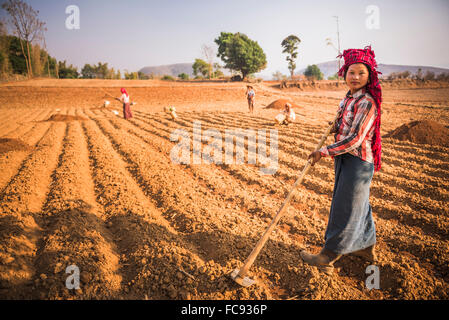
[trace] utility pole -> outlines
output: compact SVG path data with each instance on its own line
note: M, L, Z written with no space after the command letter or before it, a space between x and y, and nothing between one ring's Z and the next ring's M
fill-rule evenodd
M340 43L339 26L339 20L338 16L334 16L332 17L336 18L337 24L337 31L338 47L338 55L342 54L341 53L340 47ZM338 69L340 70L341 65L340 62L341 58L338 58Z

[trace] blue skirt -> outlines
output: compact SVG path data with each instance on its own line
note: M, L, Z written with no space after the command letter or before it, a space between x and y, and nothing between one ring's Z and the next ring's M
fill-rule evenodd
M370 186L374 171L374 165L350 154L346 153L335 157L335 181L331 206L328 224L325 234L325 248L337 254L346 254L366 248L376 243L376 235L371 206L369 202L369 196Z

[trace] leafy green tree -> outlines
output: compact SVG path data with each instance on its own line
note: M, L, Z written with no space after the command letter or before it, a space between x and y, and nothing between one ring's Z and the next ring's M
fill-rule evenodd
M21 46L20 39L14 36L8 36L9 42L9 53L8 57L12 70L14 74L23 74L23 75L27 74L28 70L29 67L24 54L22 50L21 51Z
M175 80L172 76L168 75L164 75L161 79L161 80L168 81L173 81Z
M4 24L1 20L0 23L0 74L6 74L9 72L10 68L9 59L8 60L9 52L9 41L7 35L6 29Z
M201 59L195 59L195 61L193 65L192 64L193 74L196 76L201 75L204 77L208 75L209 71L209 64L203 60Z
M293 35L290 35L284 39L281 44L281 46L285 49L281 52L287 54L286 60L288 61L288 70L289 68L291 74L291 78L293 79L294 73L295 68L296 70L296 61L298 53L297 51L298 47L298 45L301 41L297 36Z
M189 75L185 73L182 73L178 75L178 79L179 78L183 80L189 80Z
M138 80L138 72L128 72L126 69L124 74L125 80Z
M89 79L105 79L110 78L111 71L108 67L108 63L103 63L99 62L98 65L95 65L85 64L81 71L82 78Z
M321 80L323 79L323 74L320 70L319 67L315 64L313 65L308 65L304 73L305 76L310 79Z
M66 61L61 62L61 60L58 64L59 76L59 78L65 79L63 78L70 79L75 79L79 77L79 74L76 67L71 66L73 65L68 66L66 65Z
M240 33L231 33L221 32L220 36L214 41L218 46L218 55L224 63L226 68L240 72L242 75L243 80L249 75L260 71L266 68L267 63L265 54L257 42L250 39L244 34Z
M87 79L92 79L96 78L95 68L93 67L89 64L85 64L81 71L82 78Z
M138 79L141 80L148 80L149 78L149 76L144 73L140 71L138 71L137 76L138 74Z

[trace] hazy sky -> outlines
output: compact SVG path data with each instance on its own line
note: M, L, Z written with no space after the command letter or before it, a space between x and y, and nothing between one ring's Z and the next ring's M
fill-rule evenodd
M268 66L262 73L270 75L277 70L287 74L287 63L280 44L287 35L296 34L302 41L299 46L298 69L308 65L333 60L337 54L331 46L327 46L325 39L330 37L337 46L336 20L333 16L339 16L341 48L361 48L370 43L376 54L378 63L433 66L449 68L449 0L367 0L316 1L288 0L269 1L261 0L171 0L160 1L150 0L26 0L34 9L39 10L39 18L47 24L46 41L50 54L80 68L86 63L108 62L110 66L120 70L136 71L145 66L192 62L197 58L201 58L201 45L206 44L216 48L214 41L222 31L244 33L259 43L267 56ZM66 8L70 5L77 5L80 11L80 30L70 30L66 29ZM378 29L367 28L367 20L376 27L374 11L366 12L368 6L374 6L379 9Z

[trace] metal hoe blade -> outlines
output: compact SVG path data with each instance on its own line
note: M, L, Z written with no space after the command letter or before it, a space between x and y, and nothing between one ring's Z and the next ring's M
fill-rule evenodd
M244 287L248 287L256 283L256 281L248 277L244 277L242 278L239 274L240 269L235 269L230 275L233 280L238 284Z

